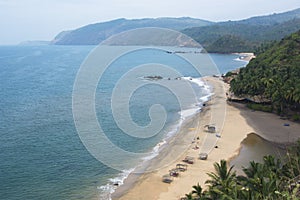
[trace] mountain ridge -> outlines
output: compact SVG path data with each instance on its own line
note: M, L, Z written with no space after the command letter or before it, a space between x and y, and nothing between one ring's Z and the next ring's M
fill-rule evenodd
M300 8L296 9L281 13L274 13L269 15L265 15L252 17L242 20L239 21L243 23L244 22L249 23L249 22L253 24L254 23L262 25L264 24L261 23L266 23L263 25L271 25L273 23L281 23L289 20L294 17L296 18L300 18ZM288 16L290 17L287 17Z
M168 17L133 19L129 19L121 18L109 21L91 24L79 28L74 30L61 32L52 40L51 44L60 45L97 45L111 36L122 32L138 28L151 27L165 28L179 31L189 36L206 48L208 52L225 53L230 53L236 48L235 52L252 52L259 48L263 43L278 40L300 29L300 8L285 12L253 17L236 21L211 22L206 20L187 17L174 18ZM230 48L225 45L228 37L231 41Z
M79 28L72 31L64 31L58 34L52 42L52 44L65 45L96 45L113 35L129 30L138 28L151 27L166 28L174 30L178 30L185 29L182 27L193 27L203 25L208 25L214 23L209 21L205 20L186 17L176 18L164 17L162 18L153 18L133 19L129 19L121 18L110 21L98 23L90 24Z
M238 21L231 21L216 23L210 26L189 28L181 31L191 37L201 44L208 52L219 53L231 53L234 48L238 49L233 52L253 52L258 48L264 43L268 43L273 41L277 41L290 34L300 29L300 8L294 10L283 13L254 17ZM230 38L239 38L234 44L229 47L223 45L225 40L221 39L228 37L231 36ZM243 46L243 48L239 47Z

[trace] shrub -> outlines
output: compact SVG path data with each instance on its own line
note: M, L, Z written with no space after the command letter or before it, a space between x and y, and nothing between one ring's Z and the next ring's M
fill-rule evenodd
M250 103L246 105L248 106L247 107L250 109L258 111L268 112L272 112L273 110L271 105L260 104L254 103Z
M292 116L292 120L295 121L300 121L300 115L299 114L295 114Z

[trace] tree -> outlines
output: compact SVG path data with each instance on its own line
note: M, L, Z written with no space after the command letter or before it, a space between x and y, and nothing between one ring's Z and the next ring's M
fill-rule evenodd
M240 69L239 73L230 83L231 88L230 89L236 96L245 97L260 97L261 101L270 102L274 110L279 114L286 114L290 112L296 113L300 113L300 69L299 65L300 61L300 29L299 31L281 40L280 42L274 43L269 46L254 59L250 61L246 67Z
M221 160L220 163L221 164L217 163L214 164L215 172L208 173L208 175L211 179L206 181L205 183L210 185L209 186L209 192L213 199L218 198L221 196L225 197L225 196L229 196L227 197L225 199L230 199L229 197L234 195L235 190L234 185L236 184L235 180L236 176L235 172L232 172L233 166L231 166L228 170L227 163L225 160Z
M205 182L209 185L208 189L203 191L199 183L193 187L192 193L186 194L186 199L197 200L213 200L217 199L224 200L234 200L238 199L247 200L293 200L300 199L300 139L295 145L288 149L287 157L282 160L286 161L283 165L280 160L276 159L272 156L268 155L264 157L262 163L251 161L248 167L243 169L245 175L236 176L235 172L232 172L232 166L228 169L226 160L222 160L218 163L214 163L215 172L207 173L211 178Z

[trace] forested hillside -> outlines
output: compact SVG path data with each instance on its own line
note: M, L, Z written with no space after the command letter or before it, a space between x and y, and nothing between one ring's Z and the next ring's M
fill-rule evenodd
M223 53L242 52L254 52L263 45L273 41L277 41L290 34L300 29L300 9L296 9L288 12L277 14L276 13L271 15L253 17L248 19L237 21L231 21L215 23L210 26L189 28L181 31L191 37L201 44L209 52ZM224 43L226 39L230 40L226 43Z
M257 48L256 45L238 36L232 35L226 35L222 36L217 40L205 48L207 52L222 53L242 52L252 52Z
M241 69L239 74L231 81L231 89L234 94L238 96L259 96L263 99L270 99L273 110L280 114L295 113L299 116L300 104L300 30L272 45L250 62L246 67Z
M62 45L97 45L111 36L128 30L147 27L154 27L165 28L180 31L189 36L198 42L209 52L225 53L240 52L254 52L263 44L265 44L275 40L279 40L284 37L300 29L300 9L294 10L282 13L263 16L259 16L237 21L217 22L212 22L205 20L186 17L178 18L156 18L134 19L130 20L126 19L119 19L87 25L74 30L64 31L59 34L52 40L51 44Z

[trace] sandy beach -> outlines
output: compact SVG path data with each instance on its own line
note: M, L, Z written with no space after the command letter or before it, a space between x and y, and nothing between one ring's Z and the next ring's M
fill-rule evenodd
M136 176L132 175L127 182L132 181L131 184L125 183L123 187L121 186L113 196L113 199L124 200L177 200L192 190L192 186L198 183L205 188L204 182L208 179L207 173L214 170L213 164L223 159L229 160L238 155L241 142L251 133L255 133L273 142L288 142L295 141L299 136L300 125L292 122L288 122L290 126L282 126L286 122L274 114L258 112L253 112L247 109L242 105L238 105L226 102L226 91L229 87L219 78L208 77L204 79L212 87L214 92L213 96L196 119L192 120L186 124L183 130L193 130L186 133L181 133L173 139L168 147L168 151L163 152L156 160L156 164L160 164L160 168L153 167L151 172ZM173 182L169 184L162 182L162 176L169 173L169 170L175 167L177 163L181 163L185 156L191 156L196 158L194 164L188 165L187 171L180 173L179 177L174 178ZM220 137L216 137L217 134L207 133L205 126L209 124L214 124ZM208 160L202 160L198 159L200 153L208 153ZM193 142L193 138L200 138ZM196 145L200 148L195 150ZM126 185L130 185L129 189Z
M234 53L232 54L238 55L240 59L245 61L249 61L257 56L254 55L254 53Z

